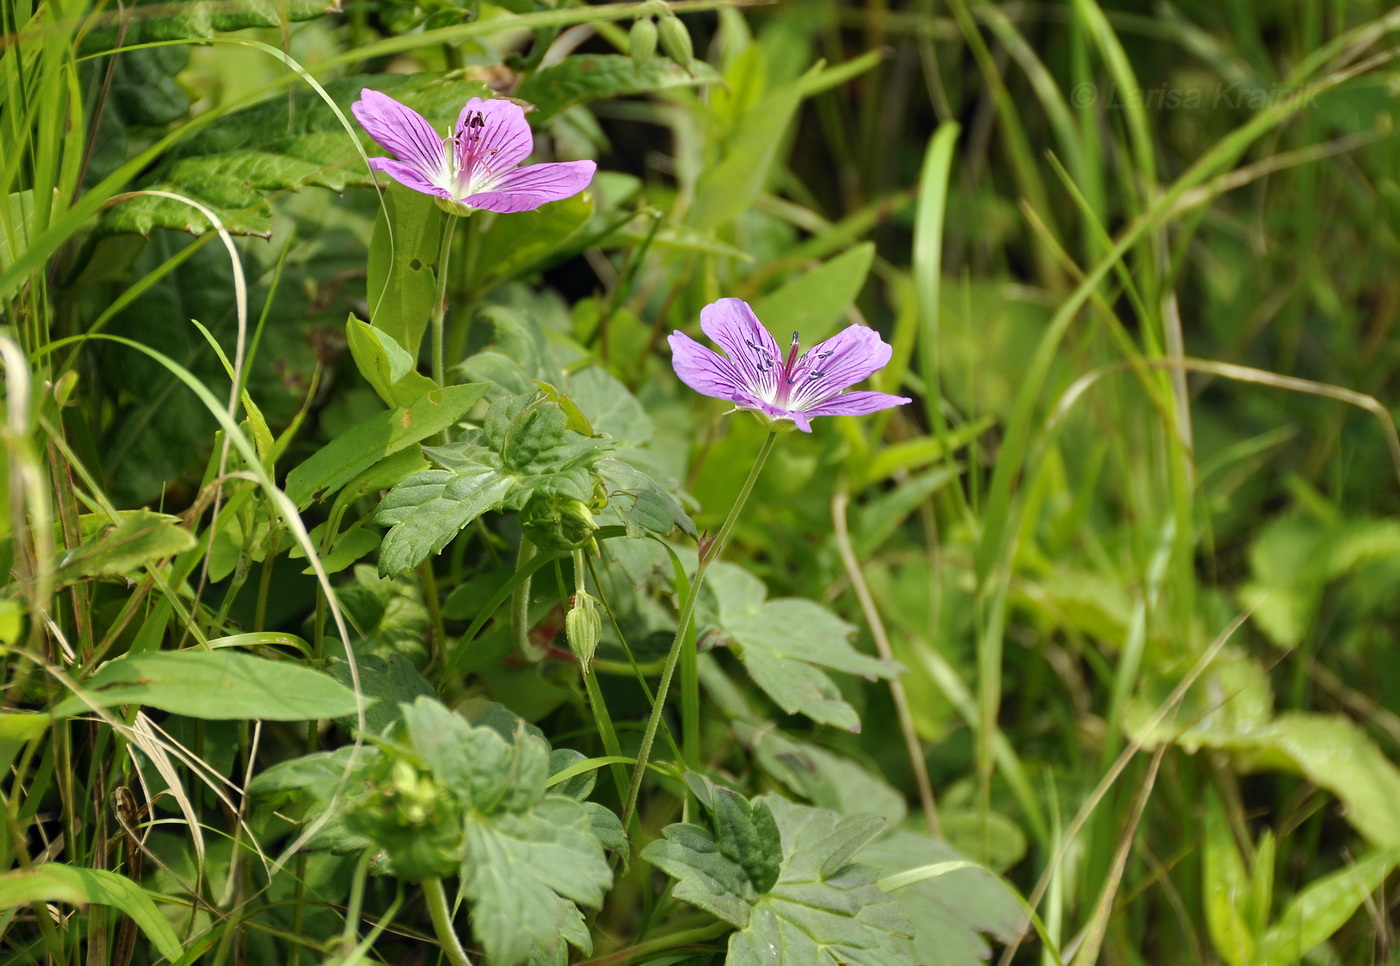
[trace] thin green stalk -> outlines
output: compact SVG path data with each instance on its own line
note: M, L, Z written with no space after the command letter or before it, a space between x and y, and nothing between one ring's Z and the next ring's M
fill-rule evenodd
M451 246L458 215L446 214L438 257L437 292L431 317L432 335L432 376L438 386L446 386L445 361L445 324L447 289L447 280L450 273ZM447 442L445 429L442 434L442 442Z
M351 884L351 890L341 940L341 952L344 957L349 958L357 947L358 931L362 913L365 888L370 866L375 853L373 849L365 849L357 864Z
M596 959L589 960L579 966L622 966L637 961L651 958L660 953L702 944L725 935L732 927L723 921L675 932L652 939Z
M622 757L622 752L615 728L591 664L585 666L581 660L582 676L589 707L605 751L611 757ZM586 593L585 574L590 567L581 549L574 551L575 594ZM620 800L626 795L627 777L622 763L614 763L610 767Z
M624 829L629 828L636 809L642 780L664 708L667 695L687 634L705 572L709 565L722 551L773 447L778 431L774 430L769 433L761 447L753 466L717 536L707 547L702 544L695 576L683 601L677 628L648 721L632 776L622 819Z
M471 966L471 960L461 945L452 925L452 919L441 878L425 879L421 884L425 894L435 933L443 951L452 966Z
M512 594L510 614L512 641L518 653L532 663L537 663L543 656L542 652L529 641L529 607L532 579L532 575L528 574L520 580ZM537 552L535 545L522 532L517 560L516 573L520 574L535 557Z
M444 619L432 564L432 558L427 558L419 565L419 574L425 604L429 613L431 630L426 668L432 668L438 658L446 654L447 638Z

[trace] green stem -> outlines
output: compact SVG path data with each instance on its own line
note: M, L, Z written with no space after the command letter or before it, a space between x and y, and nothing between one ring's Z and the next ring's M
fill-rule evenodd
M421 884L425 894L435 933L443 951L452 966L471 966L471 961L461 944L453 928L450 911L441 878L425 879Z
M538 663L543 657L543 652L536 648L529 640L529 608L532 578L529 574L519 581L512 595L511 608L511 625L512 641L518 653L531 663ZM516 573L519 574L536 555L537 551L535 545L522 533L517 559Z
M447 293L447 280L450 273L450 261L451 245L458 215L446 214L438 258L438 287L431 318L432 334L432 372L434 381L440 386L446 386L445 361L445 321Z
M721 937L733 928L726 922L717 922L706 926L676 932L656 938L596 959L586 961L578 966L621 966L671 950L676 950L699 945Z
M624 830L629 828L636 809L642 780L664 708L667 695L695 608L705 572L711 562L720 555L771 451L777 436L777 431L770 431L761 447L753 466L718 534L708 547L702 546L695 575L682 604L675 636L672 642L632 776L622 819Z
M447 639L443 615L432 564L432 558L430 557L420 564L419 573L424 599L430 618L431 634L425 671L433 666L439 658L445 658L447 650Z

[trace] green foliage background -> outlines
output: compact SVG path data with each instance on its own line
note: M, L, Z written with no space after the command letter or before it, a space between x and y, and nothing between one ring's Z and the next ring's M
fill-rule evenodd
M1400 438L1393 422L1400 285L1396 12L1380 4L886 2L584 4L541 0L237 0L115 5L96 0L0 0L0 360L3 364L0 634L5 678L0 723L0 960L18 963L880 964L1394 963L1393 873L1400 860L1400 687L1391 681L1400 580ZM870 387L914 397L913 405L781 436L754 481L765 428L685 389L671 373L664 337L729 295L746 299L772 331L812 344L850 323L874 326L895 350ZM366 86L393 95L445 131L469 96L512 96L531 104L537 160L596 159L590 190L528 214L476 214L449 227L431 201L373 175L366 158L381 153L347 111ZM439 290L447 292L443 350L431 348Z

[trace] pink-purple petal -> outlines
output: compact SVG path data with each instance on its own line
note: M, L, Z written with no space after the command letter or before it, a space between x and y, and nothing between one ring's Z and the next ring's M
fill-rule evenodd
M401 162L418 170L423 180L430 183L444 180L447 173L447 161L443 140L420 114L381 92L370 89L362 89L360 99L350 106L355 117L377 143L390 152Z
M781 369L783 358L776 342L771 334L759 321L748 304L740 299L731 297L719 299L701 309L701 328L708 337L721 346L743 375L751 391L760 398L774 399L776 391L778 374Z
M852 325L836 335L808 350L794 367L792 393L788 401L792 406L811 412L816 405L866 378L889 362L893 350L874 330L860 325Z
M589 186L597 166L591 160L530 165L504 173L496 179L490 190L470 195L462 199L468 205L501 213L511 213L534 210L543 204L572 196Z
M469 100L460 113L456 127L456 155L459 168L465 171L477 164L482 165L493 175L515 168L529 156L533 149L533 136L522 107L512 101L501 99L485 100L473 97ZM478 114L482 122L478 125L473 123Z
M416 166L392 159L375 157L370 159L371 168L385 173L407 187L417 191L444 198L450 198L450 193L425 179Z
M810 416L835 415L863 415L891 408L911 402L910 398L874 391L858 391L838 395L806 409L806 414Z
M699 393L732 402L753 405L756 401L748 391L741 375L732 362L700 344L682 332L673 332L668 339L672 352L673 368L682 382Z

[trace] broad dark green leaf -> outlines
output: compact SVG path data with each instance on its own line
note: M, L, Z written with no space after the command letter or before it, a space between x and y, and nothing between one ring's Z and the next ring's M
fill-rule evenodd
M519 509L537 495L589 502L594 488L593 466L611 450L609 441L584 436L568 428L568 417L558 404L541 396L502 396L488 410L483 428L471 430L450 445L424 448L424 455L441 468L414 473L400 481L382 501L374 522L391 527L381 547L380 572L385 575L407 572L432 553L442 550L461 528L491 509Z
M132 18L125 40L127 44L158 40L201 39L213 37L217 33L256 27L270 28L314 19L332 11L335 5L324 0L243 0L235 5L205 0L189 0L175 5L149 0L149 2L133 5L137 15ZM106 40L115 31L107 27L107 34L93 40Z
M85 514L79 520L82 543L60 556L55 580L60 585L98 576L124 576L132 574L147 564L185 552L195 546L196 537L183 527L180 518L144 509L118 511L119 522L113 524L107 514Z
M647 846L642 856L678 881L673 894L734 925L725 962L731 966L906 966L913 961L913 925L898 904L875 885L875 871L853 862L853 855L884 828L884 820L868 815L841 816L833 812L797 805L772 795L748 801L724 789L714 789L707 800L702 779L699 798L713 819L713 831L683 822L666 827L663 839ZM778 865L776 878L768 870Z
M413 360L416 356L436 298L435 270L441 241L443 216L430 196L393 183L387 186L382 196L383 204L374 227L369 250L367 286L371 320L376 328L388 334ZM390 401L390 405L402 405L406 401Z
M430 390L409 406L376 414L343 433L289 473L286 485L287 496L301 509L335 491L384 458L450 426L464 415L487 392L488 386L478 383Z
M229 650L187 650L128 655L105 664L84 683L85 695L66 698L54 711L59 716L82 714L92 706L107 707L124 704L138 704L193 717L214 720L255 719L292 721L336 717L355 713L358 703L354 693L328 676L291 662L269 660Z
M667 59L657 57L638 65L631 57L620 55L585 54L572 56L527 76L516 92L516 96L536 105L535 118L544 119L576 104L678 87L707 85L719 82L721 77L709 64L697 61L692 74Z
M424 680L410 661L398 654L391 654L386 658L369 656L359 660L357 668L361 693L376 701L366 709L364 729L367 733L382 735L402 719L401 705L410 704L419 697L434 697L434 688ZM348 688L353 684L349 666L344 660L333 659L327 668L330 675ZM360 727L355 717L347 716L337 720L339 724L347 729Z
M873 678L890 678L899 670L897 666L854 650L850 643L856 629L813 601L791 598L765 601L766 590L760 580L739 567L722 563L713 566L706 581L719 603L718 627L707 632L716 643L728 642L760 688L788 713L802 713L817 721L859 732L860 719L823 668Z
M0 909L9 909L34 903L63 902L75 905L94 903L119 909L134 922L151 941L161 956L173 961L179 959L183 951L180 941L147 893L131 880L112 872L49 862L27 870L13 870L0 876Z

